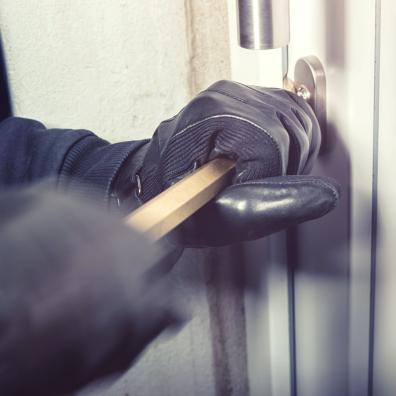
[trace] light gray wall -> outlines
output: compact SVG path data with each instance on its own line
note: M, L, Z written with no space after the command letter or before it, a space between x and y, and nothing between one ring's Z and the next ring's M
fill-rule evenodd
M175 114L194 94L216 80L230 77L227 9L226 0L143 0L88 0L80 1L60 0L0 0L0 27L2 33L15 114L40 120L49 126L89 129L112 141L150 137L160 121ZM135 366L119 381L108 390L83 392L107 395L170 395L247 395L244 316L241 292L234 289L233 282L238 276L238 257L225 249L221 251L186 251L174 271L175 288L179 289L192 319L175 337L163 337L154 343Z
M164 1L158 0L88 0L80 1L60 0L0 0L0 23L7 60L15 113L24 116L39 119L49 125L90 129L113 141L134 138L149 137L159 122L177 112L194 92L211 82L229 76L228 35L225 1L203 1L197 2L181 0Z

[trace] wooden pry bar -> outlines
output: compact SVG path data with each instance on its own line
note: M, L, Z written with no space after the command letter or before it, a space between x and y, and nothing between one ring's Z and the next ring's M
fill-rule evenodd
M175 228L211 200L229 183L232 172L235 166L235 162L223 158L219 158L211 161L173 185L127 216L125 220L126 224L146 235L151 239L155 241L161 238Z

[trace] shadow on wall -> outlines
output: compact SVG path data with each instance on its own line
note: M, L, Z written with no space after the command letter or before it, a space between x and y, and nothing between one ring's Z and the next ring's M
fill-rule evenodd
M3 49L2 38L0 34L0 121L7 117L11 115L11 103L8 84L6 68L5 59Z

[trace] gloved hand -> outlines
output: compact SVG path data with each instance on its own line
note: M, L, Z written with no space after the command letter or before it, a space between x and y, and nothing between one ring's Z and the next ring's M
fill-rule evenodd
M117 220L97 209L53 193L26 190L0 196L0 394L10 396L24 395L57 396L71 393L96 379L125 370L150 341L169 326L179 323L178 312L171 298L166 273L177 257L166 256L141 236L128 229Z
M141 164L137 167L136 160L133 166L126 166L120 177L118 186L123 185L123 180L137 178L137 189L133 195L140 204L150 199L199 166L216 157L226 157L236 160L236 170L232 185L219 194L217 198L179 227L177 234L181 243L187 245L222 245L234 242L259 238L292 225L321 216L334 208L339 198L338 188L333 180L307 176L287 176L307 173L311 168L320 148L321 134L317 120L309 105L295 94L279 89L269 89L244 85L228 81L219 81L201 93L174 117L161 123L141 156ZM128 174L128 168L136 170L135 174Z

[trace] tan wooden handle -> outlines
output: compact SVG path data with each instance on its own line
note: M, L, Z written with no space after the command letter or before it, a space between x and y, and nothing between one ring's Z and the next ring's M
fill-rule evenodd
M171 231L211 200L229 183L232 172L235 166L234 162L230 160L221 158L211 161L173 185L133 212L125 219L126 224L145 234L154 241L159 239Z

